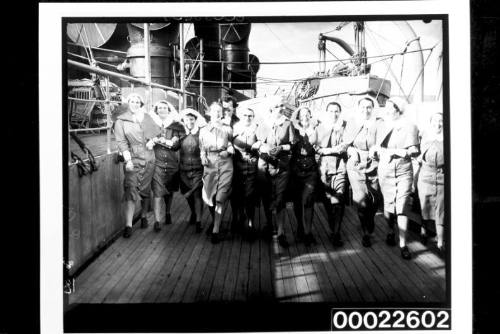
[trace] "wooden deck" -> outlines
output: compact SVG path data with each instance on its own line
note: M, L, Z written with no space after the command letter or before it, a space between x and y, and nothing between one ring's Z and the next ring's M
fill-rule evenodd
M75 291L69 298L70 303L176 303L240 301L321 302L446 302L445 262L432 249L425 248L412 234L409 245L413 258L409 261L403 260L397 247L388 247L385 243L386 225L381 216L376 216L376 228L371 249L362 247L359 222L351 207L347 207L343 225L343 237L345 244L342 248L334 249L327 237L329 233L325 212L322 205L316 206L312 231L318 243L308 248L294 240L296 225L292 209L288 207L285 231L290 244L289 250L281 248L275 239L269 242L259 238L252 242L244 240L238 235L231 235L228 230L231 214L230 209L225 211L223 226L224 241L214 246L205 233L195 234L194 226L187 223L189 212L187 204L181 196L176 195L172 209L173 225L163 225L160 234L152 231L152 224L146 229L135 228L131 239L119 238L76 278ZM260 228L266 220L261 209L256 216L256 227ZM208 226L209 214L205 207L203 221L204 227Z

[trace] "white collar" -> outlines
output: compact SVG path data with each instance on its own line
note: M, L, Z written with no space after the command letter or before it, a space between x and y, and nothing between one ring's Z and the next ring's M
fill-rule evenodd
M186 134L187 135L191 135L189 134L195 135L197 134L199 130L199 127L196 123L193 128L193 129L190 130L184 125L185 130Z
M169 126L175 121L175 117L167 117L167 118L163 120L155 113L150 113L150 115L155 122L158 126L167 128Z
M145 114L146 113L140 112L139 113L135 112L137 113L132 113L132 118L136 123L140 123L144 120Z

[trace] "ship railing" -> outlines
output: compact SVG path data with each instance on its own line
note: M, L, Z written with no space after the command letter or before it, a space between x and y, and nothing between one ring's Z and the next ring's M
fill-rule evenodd
M104 99L100 99L79 97L67 97L69 101L73 101L97 103L103 103L106 116L106 125L100 127L68 129L70 133L101 131L106 130L106 155L117 153L117 150L112 151L111 142L113 124L111 116L111 105L119 105L123 102L121 101L112 100L110 92L110 77L116 78L130 83L132 86L137 83L147 87L150 91L153 87L173 92L178 94L178 100L184 102L180 104L184 105L186 96L197 97L199 96L192 92L152 82L142 79L92 66L68 59L67 64L84 71L102 76L104 79L104 85L105 91L103 95ZM77 164L77 162L70 162L69 165ZM84 163L90 159L82 159ZM105 155L100 155L96 157L101 157Z

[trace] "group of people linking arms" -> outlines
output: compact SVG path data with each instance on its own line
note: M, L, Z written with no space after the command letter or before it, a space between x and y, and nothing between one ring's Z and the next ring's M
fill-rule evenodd
M253 109L239 108L239 118L236 113L237 102L231 95L211 104L208 111L209 120L193 109L184 109L179 116L172 104L164 100L157 102L152 112L145 112L142 98L137 94L130 94L127 100L128 110L117 117L114 128L118 147L125 160L125 175L126 227L123 235L130 238L136 199L142 202L141 228L148 227L146 214L152 188L155 218L154 231L161 231L161 205L164 200L166 210L165 223L172 224L170 212L173 193L179 190L186 198L191 211L190 221L198 233L202 231L201 216L204 202L209 208L212 219L207 231L213 243L221 242L220 230L224 208L230 203L232 210L231 230L249 236L254 235L254 216L256 207L262 202L266 219L263 233L268 239L276 235L281 247L288 247L283 225L286 202L292 201L297 222L297 238L308 245L315 242L312 232L313 210L315 201L321 201L325 207L331 232L330 238L334 246L342 247L341 228L349 185L352 190L352 199L361 224L363 246L371 247L375 213L382 206L389 227L386 239L388 245L395 246L398 238L402 257L409 260L412 256L405 242L412 194L417 188L422 216L422 240L426 241L429 221L435 220L438 249L444 251L444 183L443 124L442 113L432 114L428 131L419 133L418 128L403 116L405 103L396 98L387 100L384 120L374 117L374 101L367 97L360 99L355 117L346 121L341 116L341 105L331 101L324 111L313 114L308 107L299 107L289 118L284 103L278 102L273 105L264 121L256 122Z

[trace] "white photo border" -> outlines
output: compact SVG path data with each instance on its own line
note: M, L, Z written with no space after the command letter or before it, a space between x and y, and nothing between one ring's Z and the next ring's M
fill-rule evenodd
M470 48L469 1L435 1L373 1L307 2L193 3L39 3L39 95L40 155L40 317L41 333L63 333L63 258L63 169L65 165L62 159L63 142L61 109L63 105L62 94L62 54L61 25L63 17L159 17L159 13L172 17L197 16L301 16L330 15L334 16L351 15L417 15L440 14L448 15L449 93L449 124L451 181L450 188L450 222L452 226L451 287L452 333L472 332L472 214L471 147Z

